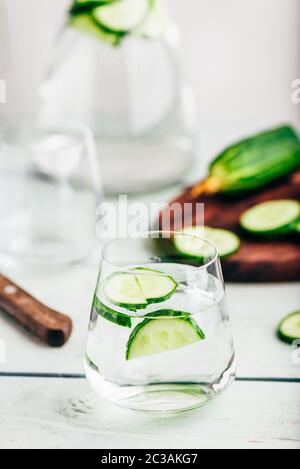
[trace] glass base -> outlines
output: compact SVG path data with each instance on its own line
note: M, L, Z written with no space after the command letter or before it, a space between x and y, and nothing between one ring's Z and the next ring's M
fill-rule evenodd
M207 404L230 385L235 380L236 366L234 360L231 365L214 384L176 383L155 384L143 386L122 386L106 381L97 371L92 369L86 363L86 376L89 383L92 388L98 395L112 403L131 410L155 414L175 414L193 411Z

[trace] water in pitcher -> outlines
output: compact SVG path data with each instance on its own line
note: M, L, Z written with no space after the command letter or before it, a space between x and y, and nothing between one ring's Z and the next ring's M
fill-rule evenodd
M40 90L40 103L39 116L44 123L65 120L84 123L92 129L96 137L100 164L106 190L113 193L127 192L138 192L152 190L180 180L192 164L195 154L195 115L193 94L185 79L178 53L178 31L169 18L161 24L163 0L151 0L151 6L142 29L132 29L118 39L117 33L104 35L99 20L95 32L95 9L85 13L85 21L82 25L82 15L75 10L63 31L55 48L53 57ZM135 0L127 0L126 21L136 15ZM146 0L139 0L138 5L142 4ZM109 29L106 23L105 32Z

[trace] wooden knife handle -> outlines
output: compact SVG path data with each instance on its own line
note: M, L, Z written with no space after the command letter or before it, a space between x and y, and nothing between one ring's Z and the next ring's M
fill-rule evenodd
M51 309L41 303L8 279L0 275L0 309L9 314L37 337L47 344L54 347L59 347L65 344L70 336L72 331L72 322L70 318Z

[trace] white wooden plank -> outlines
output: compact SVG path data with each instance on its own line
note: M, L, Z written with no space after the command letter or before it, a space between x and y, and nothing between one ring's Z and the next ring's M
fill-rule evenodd
M280 322L287 314L300 309L300 283L295 283L285 284L235 285L228 285L228 302L234 328L234 336L237 353L238 365L238 375L242 377L267 377L300 378L300 362L293 363L292 356L293 352L292 347L281 342L276 336L277 328Z
M50 348L34 338L20 327L13 320L2 314L0 316L0 340L5 344L6 352L6 361L0 365L0 370L5 372L10 371L34 372L83 373L83 360L90 310L97 277L97 266L77 266L72 268L58 272L46 273L38 272L24 275L22 272L14 275L14 280L31 293L53 308L70 315L73 320L73 332L70 340L63 348L57 349Z
M68 344L63 349L52 349L42 345L5 316L0 313L0 342L5 343L6 353L5 363L1 363L0 356L0 371L9 372L68 373L83 373L83 359L88 321L90 308L97 275L97 266L80 266L54 273L19 274L14 277L20 284L52 307L70 314L74 320L74 332ZM300 284L296 283L272 285L228 285L228 301L232 319L239 366L238 374L243 377L290 378L300 378L300 364L296 365L292 363L292 351L291 347L280 342L275 335L276 327L283 316L300 307Z
M0 378L0 448L156 448L282 448L291 449L300 448L300 385L283 383L236 383L224 394L208 406L193 414L170 418L150 416L130 412L107 403L92 393L84 380L5 378Z

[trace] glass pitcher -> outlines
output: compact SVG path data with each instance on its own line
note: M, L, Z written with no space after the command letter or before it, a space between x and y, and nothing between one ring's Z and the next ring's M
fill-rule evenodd
M164 0L75 0L69 13L68 20L59 38L45 79L41 86L39 116L43 122L54 122L58 119L71 120L88 125L96 136L99 157L105 188L110 193L135 193L157 189L181 180L193 161L195 150L195 115L193 94L185 80L178 53L179 38L177 28L171 20Z

